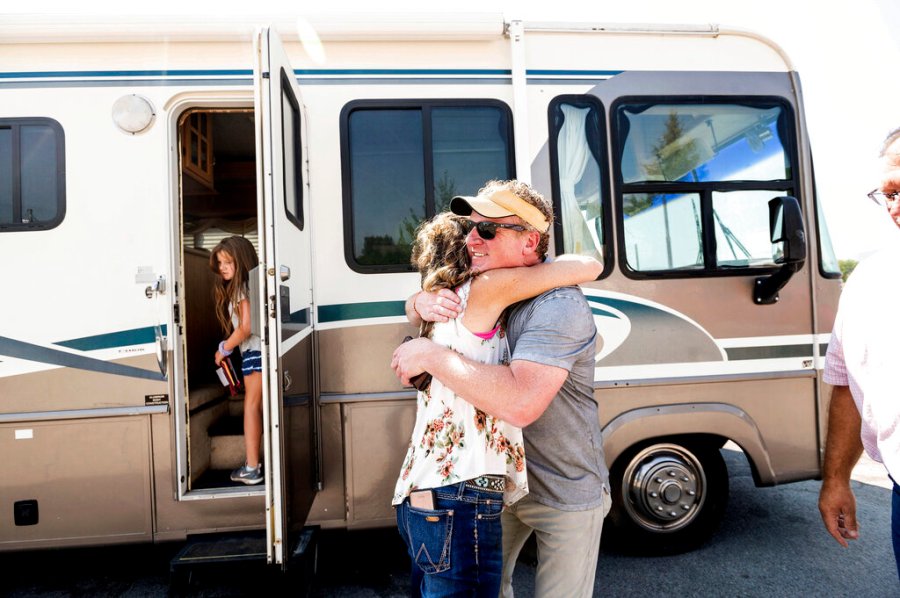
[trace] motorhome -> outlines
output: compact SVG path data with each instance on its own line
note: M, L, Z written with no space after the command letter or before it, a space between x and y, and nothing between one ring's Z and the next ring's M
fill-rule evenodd
M614 494L613 524L645 550L685 550L707 539L724 513L729 479L720 448L729 442L743 450L758 487L819 477L827 390L819 376L840 290L840 274L817 199L799 75L779 45L752 32L716 26L672 26L529 22L488 13L400 15L346 13L285 19L5 17L0 25L0 332L0 550L180 540L216 533L264 530L262 559L286 564L301 529L393 526L391 495L414 421L415 393L401 385L389 367L391 352L412 329L402 307L420 283L408 260L416 225L446 208L452 195L474 194L487 179L527 180L555 203L552 251L598 255L605 267L597 281L582 285L599 331L594 385ZM264 485L232 484L227 472L243 462L241 394L232 397L215 374L214 352L223 335L214 317L209 250L228 234L251 239L262 263L250 278L254 325L263 340Z

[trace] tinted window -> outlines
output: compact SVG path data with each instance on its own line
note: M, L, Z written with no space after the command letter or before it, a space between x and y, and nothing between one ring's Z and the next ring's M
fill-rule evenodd
M453 196L461 194L473 194L487 181L507 173L508 158L506 131L506 116L499 108L476 107L454 107L450 108L435 108L431 111L434 183L435 213L446 211Z
M422 125L422 114L420 110L363 110L352 113L350 122L351 180L351 193L353 232L353 255L360 265L390 264L406 264L409 260L412 238L411 233L426 214Z
M509 111L503 106L475 102L449 105L438 102L408 102L401 106L374 106L363 102L347 107L344 112L345 208L350 214L347 220L348 242L347 258L351 265L363 271L409 269L410 252L415 230L422 221L447 208L451 196L475 194L487 180L513 178Z
M7 224L13 222L13 200L12 129L0 127L0 225Z
M63 133L58 123L49 119L0 119L0 230L48 229L57 226L64 214L64 198Z

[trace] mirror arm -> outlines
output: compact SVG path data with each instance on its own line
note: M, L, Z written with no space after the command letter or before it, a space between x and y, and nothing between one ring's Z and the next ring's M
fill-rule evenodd
M786 264L770 276L756 278L753 289L753 293L754 303L758 305L767 305L776 303L779 299L779 292L796 272L802 268L804 261L792 263Z

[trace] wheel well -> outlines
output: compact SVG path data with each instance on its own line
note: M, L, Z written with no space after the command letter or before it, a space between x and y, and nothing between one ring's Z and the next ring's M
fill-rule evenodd
M624 454L631 454L653 443L668 442L704 448L721 448L729 441L734 442L744 453L750 467L754 481L757 486L775 483L775 477L768 451L757 426L750 416L735 406L719 403L692 404L664 405L637 409L620 414L603 427L604 454L611 469Z
M658 436L644 439L631 445L617 455L614 462L610 463L610 468L614 467L620 460L645 448L654 444L665 443L676 444L687 447L708 448L713 448L718 449L725 445L729 439L718 435L702 433L696 434L682 434Z
M741 451L750 469L755 486L760 486L759 473L754 462L739 444L724 436L708 433L698 433L696 434L681 434L653 437L638 442L623 450L609 465L610 472L617 465L619 461L630 456L648 446L661 443L668 443L681 445L689 448L694 447L704 449L723 449L728 442L735 444Z

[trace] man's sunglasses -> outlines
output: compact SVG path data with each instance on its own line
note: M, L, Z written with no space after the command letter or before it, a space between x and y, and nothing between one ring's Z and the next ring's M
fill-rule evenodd
M475 227L479 236L485 240L491 240L495 238L498 229L503 228L522 232L529 229L521 225L513 224L499 223L488 221L475 222L469 219L461 218L460 221L462 227L467 235Z

